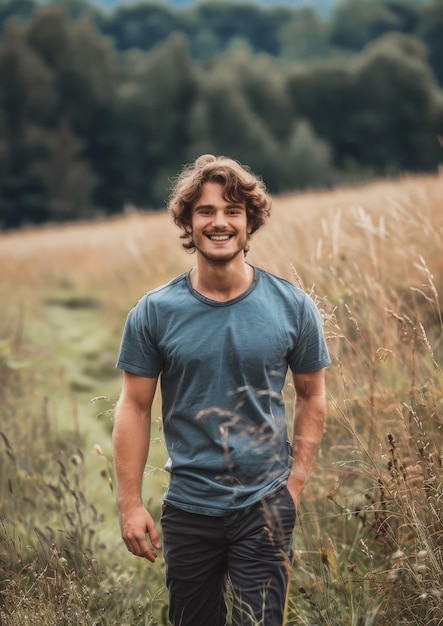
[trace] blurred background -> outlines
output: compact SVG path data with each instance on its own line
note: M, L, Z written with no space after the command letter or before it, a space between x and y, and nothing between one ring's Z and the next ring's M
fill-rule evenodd
M172 180L182 166L204 152L229 155L251 166L266 182L272 194L351 183L408 172L436 172L443 151L438 139L443 133L443 0L325 0L316 2L226 1L182 2L58 0L44 3L33 0L0 0L0 228L9 229L38 223L81 219L117 214L130 206L151 210L164 209Z

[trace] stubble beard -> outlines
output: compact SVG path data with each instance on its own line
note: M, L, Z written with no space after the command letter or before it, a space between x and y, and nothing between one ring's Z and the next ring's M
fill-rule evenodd
M227 265L230 263L240 255L246 256L247 240L245 240L242 246L235 251L224 256L218 255L213 255L209 252L206 251L200 246L194 242L195 250L213 267L219 268Z

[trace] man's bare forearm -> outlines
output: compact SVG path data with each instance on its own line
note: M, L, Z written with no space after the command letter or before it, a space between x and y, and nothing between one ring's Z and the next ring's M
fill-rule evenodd
M140 506L143 474L149 451L150 429L151 420L150 414L146 409L142 409L133 403L121 399L116 406L113 436L113 445L114 463L117 485L117 502L120 510Z
M320 395L312 397L308 400L297 400L295 409L294 424L292 447L292 464L290 476L290 480L301 490L309 475L323 434L326 413L326 409L324 397Z

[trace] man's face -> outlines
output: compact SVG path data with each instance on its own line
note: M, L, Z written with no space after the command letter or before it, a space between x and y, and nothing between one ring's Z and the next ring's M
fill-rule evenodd
M224 200L224 187L219 183L210 181L203 184L201 196L193 205L190 231L197 253L212 264L221 264L230 262L240 254L244 255L244 252L251 229L248 224L245 202L234 203Z

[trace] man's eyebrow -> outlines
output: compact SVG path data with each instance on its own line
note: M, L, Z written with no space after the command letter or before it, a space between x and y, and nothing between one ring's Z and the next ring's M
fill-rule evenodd
M226 204L226 208L245 208L244 205L240 202L231 202ZM194 210L205 209L211 209L215 208L214 205L210 204L202 204L195 206Z

